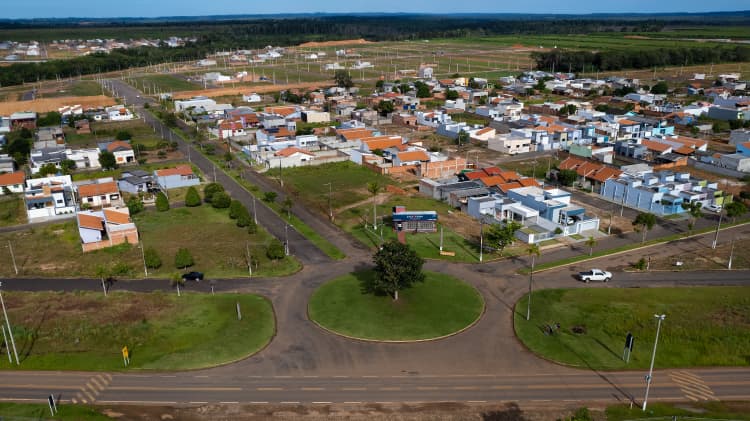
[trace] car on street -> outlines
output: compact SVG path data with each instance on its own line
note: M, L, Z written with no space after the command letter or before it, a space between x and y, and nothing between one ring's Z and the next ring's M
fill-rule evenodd
M722 206L720 205L713 204L706 206L706 208L709 211L713 212L718 213L722 211Z
M182 280L185 281L195 281L197 282L203 280L204 276L203 272L192 271L191 272L185 273L182 276Z
M611 272L606 271L599 269L591 269L591 270L579 273L580 280L587 283L591 281L596 281L607 282L611 280L612 276Z

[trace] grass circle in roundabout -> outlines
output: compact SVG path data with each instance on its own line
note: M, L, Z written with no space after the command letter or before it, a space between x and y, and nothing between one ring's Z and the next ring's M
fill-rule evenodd
M414 341L435 339L451 335L461 331L478 321L484 310L484 300L475 288L455 278L441 273L425 272L425 282L416 284L410 288L399 292L399 298L396 302L389 296L381 296L363 293L361 286L362 280L376 275L371 271L361 271L332 280L324 284L315 291L309 302L308 313L311 320L323 328L337 334L352 338L376 341Z

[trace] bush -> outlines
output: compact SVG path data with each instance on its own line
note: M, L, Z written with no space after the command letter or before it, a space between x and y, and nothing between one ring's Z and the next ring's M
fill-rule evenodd
M212 196L216 193L220 192L224 192L224 188L221 184L215 183L208 183L204 188L204 201L210 204L212 200Z
M257 224L255 222L253 218L250 218L247 226L247 230L249 234L256 234L258 230Z
M211 203L213 207L218 209L222 209L230 207L232 199L228 194L222 191L222 192L215 193L212 197Z
M166 196L163 192L159 192L157 195L155 203L156 205L156 209L161 212L163 212L169 210L170 208L169 202Z
M193 207L200 206L202 202L198 193L194 186L190 186L186 193L185 202L186 207Z
M240 201L236 200L232 200L229 207L229 217L232 219L237 219L244 208L244 207ZM245 213L247 213L246 210Z
M645 270L647 265L646 259L645 258L641 258L632 266L636 269L641 270Z
M132 270L131 266L126 263L122 262L117 262L119 263L114 264L111 269L111 275L115 275L122 276L129 275L132 271Z
M266 202L271 203L275 202L275 201L277 197L277 193L272 191L267 191L269 192L264 192L262 200Z
M117 132L117 133L115 137L116 140L123 140L123 141L132 139L132 134L129 132L124 130Z
M267 257L272 260L279 260L284 258L285 254L285 250L283 244L279 240L274 239L269 245L266 251Z
M194 260L189 250L185 248L179 248L175 256L175 267L179 269L183 269L194 265Z
M250 223L253 220L249 214L249 213L246 208L242 207L236 220L236 225L239 227L247 227Z
M144 252L144 258L146 267L152 269L156 269L162 266L162 261L156 249L152 247L147 247Z
M144 210L144 206L143 202L140 197L134 196L127 200L127 205L130 215L134 215Z

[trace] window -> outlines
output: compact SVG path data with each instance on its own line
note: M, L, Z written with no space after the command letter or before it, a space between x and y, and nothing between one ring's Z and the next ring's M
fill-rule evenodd
M87 199L88 203L92 203L94 201L93 198L94 197L88 197Z

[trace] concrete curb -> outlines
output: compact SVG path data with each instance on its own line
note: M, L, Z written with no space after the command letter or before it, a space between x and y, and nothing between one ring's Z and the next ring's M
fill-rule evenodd
M475 291L482 301L482 309L477 318L468 325L457 331L441 336L432 338L408 340L383 340L363 338L356 337L340 333L330 329L320 324L311 317L309 311L309 298L306 313L308 320L323 331L333 335L356 341L370 343L401 344L421 343L437 341L461 334L477 325L485 315L487 307L485 298L477 288L470 284L463 281L460 281L467 285L468 285Z

